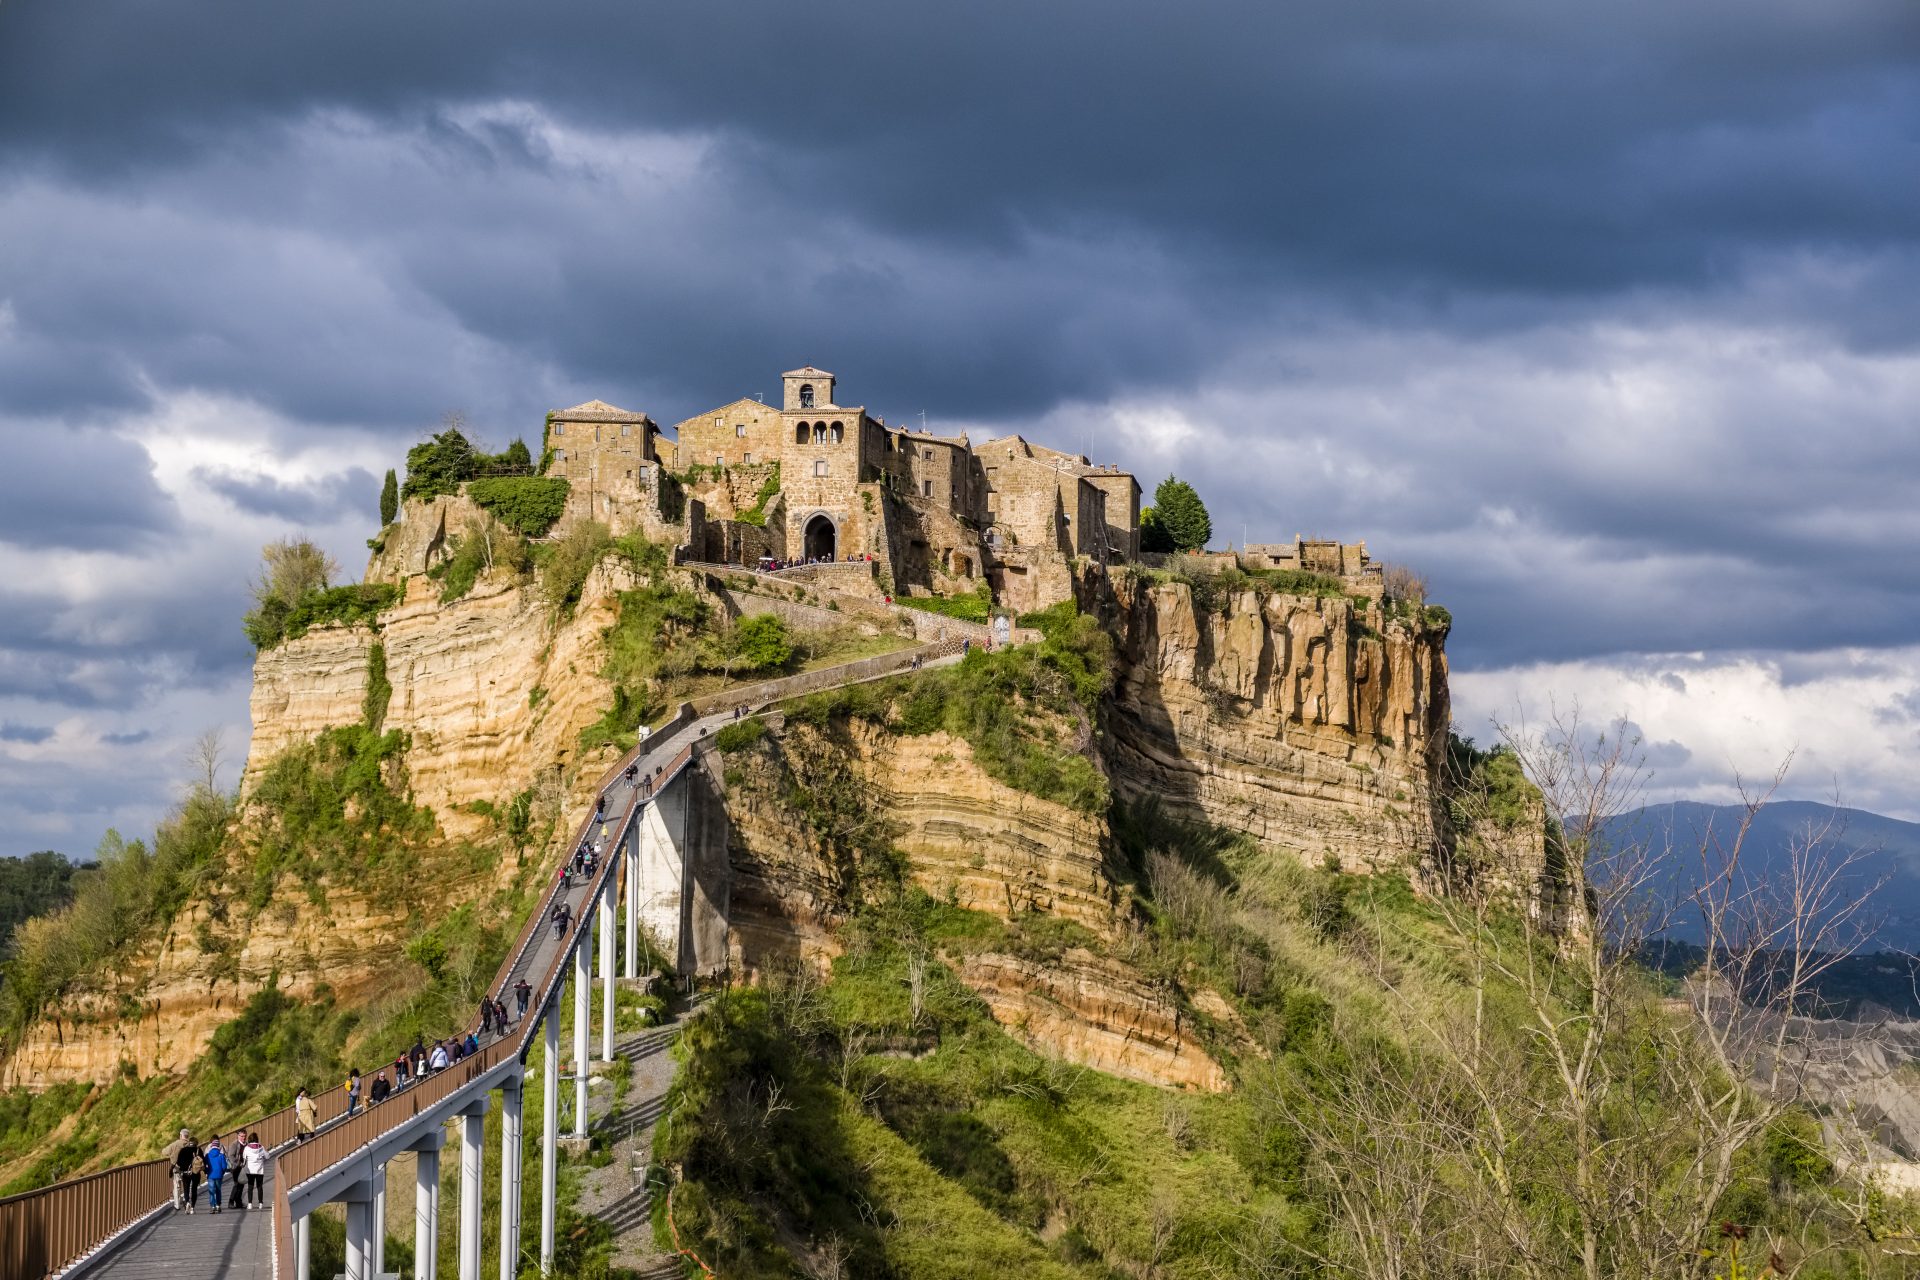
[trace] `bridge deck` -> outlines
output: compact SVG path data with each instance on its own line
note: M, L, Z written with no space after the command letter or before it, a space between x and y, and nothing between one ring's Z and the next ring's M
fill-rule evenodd
M193 1214L171 1209L124 1237L114 1250L86 1271L87 1280L178 1280L191 1276L220 1276L235 1280L272 1280L271 1185L268 1181L266 1201L261 1208L241 1210L227 1209L216 1215L208 1208L204 1186ZM230 1181L222 1185L223 1200L230 1195Z

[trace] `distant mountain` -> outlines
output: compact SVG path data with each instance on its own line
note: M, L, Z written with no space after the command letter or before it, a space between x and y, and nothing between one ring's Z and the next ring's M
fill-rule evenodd
M1849 872L1860 890L1883 880L1868 909L1868 921L1877 925L1867 947L1920 953L1920 825L1864 811L1798 800L1767 804L1757 814L1742 855L1743 875L1771 876L1786 865L1791 840L1839 815L1829 846L1836 854L1858 849L1864 855ZM1645 807L1614 820L1608 830L1615 840L1651 839L1664 843L1669 837L1677 853L1691 854L1709 828L1723 840L1732 838L1744 813L1740 807L1689 802ZM1701 935L1696 921L1680 920L1670 935L1693 942Z

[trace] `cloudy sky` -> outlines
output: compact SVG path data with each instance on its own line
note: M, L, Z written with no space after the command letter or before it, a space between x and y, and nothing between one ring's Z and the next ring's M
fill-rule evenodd
M377 477L448 410L462 411L492 446L538 431L543 411L597 396L667 421L776 383L777 371L809 360L838 372L845 398L944 430L1017 431L1199 486L1224 541L1338 534L1423 570L1453 614L1458 720L1484 742L1490 716L1572 703L1643 732L1664 792L1710 798L1797 749L1792 790L1920 819L1920 13L1909 0L1626 0L1582 6L1503 0L1152 5L1098 0L958 4L364 3L0 1L0 621L0 853L89 850L107 825L145 833L180 786L185 741L213 724L244 743L250 655L237 621L259 543L306 529L357 569L376 519Z

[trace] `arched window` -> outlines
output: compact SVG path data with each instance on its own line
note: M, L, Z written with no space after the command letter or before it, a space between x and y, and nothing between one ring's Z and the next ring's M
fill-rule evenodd
M806 444L808 441L808 427L806 423L802 422L797 425L795 437L796 444Z
M827 429L825 424L817 422L813 424L812 432L813 432L812 438L814 443L825 443L827 438Z
M799 403L801 408L811 408L815 406L815 391L812 384L802 384L799 390Z
M843 442L844 434L843 423L836 421L831 424L830 433L831 442L837 444Z

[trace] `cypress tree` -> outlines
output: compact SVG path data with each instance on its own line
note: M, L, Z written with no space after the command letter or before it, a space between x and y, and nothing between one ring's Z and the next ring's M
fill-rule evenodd
M1187 552L1204 549L1212 534L1210 518L1205 506L1192 486L1170 475L1155 490L1154 511L1159 525L1176 551Z
M398 487L395 470L390 469L386 472L380 496L380 516L383 527L392 523L396 517L398 508Z

